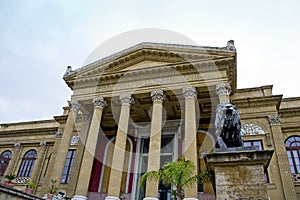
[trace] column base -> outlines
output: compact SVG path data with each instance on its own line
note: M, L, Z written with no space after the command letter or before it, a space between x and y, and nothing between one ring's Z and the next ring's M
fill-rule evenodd
M104 198L106 199L104 200L120 200L120 198L118 197L112 196L108 196Z
M88 198L84 196L79 195L75 195L71 200L88 200Z
M142 200L158 200L158 198L150 197L146 197Z

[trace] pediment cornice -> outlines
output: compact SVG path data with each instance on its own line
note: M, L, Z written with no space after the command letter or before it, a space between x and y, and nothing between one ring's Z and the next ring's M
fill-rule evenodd
M232 85L232 88L236 88L236 55L235 51L224 48L210 47L204 47L185 45L174 45L150 43L143 43L130 48L85 66L69 73L64 78L70 89L90 87L99 84L114 84L122 77L123 82L130 81L139 79L150 78L155 75L161 77L172 76L172 73L178 73L187 74L195 72L195 70L202 73L203 72L222 70L227 70L228 77ZM159 64L150 65L143 68L131 68L131 66L139 64L144 61L159 62Z
M240 99L235 99L231 102L239 108L256 108L264 106L275 106L277 110L279 109L281 102L282 99L282 95L275 95L271 96L255 97L249 98L251 97Z

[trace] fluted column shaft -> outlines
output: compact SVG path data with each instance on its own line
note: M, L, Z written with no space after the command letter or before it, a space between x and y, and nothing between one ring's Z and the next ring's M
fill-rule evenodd
M162 90L151 91L152 102L153 100L153 106L151 122L150 144L149 145L148 164L147 171L159 170L160 168L160 160L161 142L162 120L163 96L164 94ZM159 181L147 180L146 187L146 192L145 197L157 197L158 193L158 187Z
M76 195L78 195L87 196L90 177L91 177L92 170L95 154L98 139L99 129L100 127L103 110L107 105L107 104L106 100L102 97L98 98L93 99L94 107L94 111L86 143L83 157L82 162L81 169L79 175L76 191Z
M120 197L119 196L121 186L123 167L125 156L128 127L128 126L130 114L130 107L132 103L133 105L133 100L132 95L129 94L125 94L120 96L121 104L121 109L118 127L116 139L113 156L111 171L110 178L109 177L108 196Z
M57 185L59 186L61 179L62 174L66 159L70 142L73 132L75 125L76 120L78 113L79 110L81 106L79 102L73 99L70 103L70 109L66 123L62 137L58 148L56 153L55 160L55 167L54 167L52 172L51 179L57 180Z
M192 87L187 87L182 89L183 95L185 99L185 128L184 149L184 155L186 160L190 160L194 163L195 167L194 176L195 174L196 176L198 167L197 166L197 137L196 116L196 105L197 95L196 88ZM197 187L192 187L190 188L185 188L185 197L188 198L197 198L198 196Z

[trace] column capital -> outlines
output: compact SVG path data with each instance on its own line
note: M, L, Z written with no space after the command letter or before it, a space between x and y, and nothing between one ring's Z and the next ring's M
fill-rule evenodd
M155 90L151 92L151 97L153 102L158 102L162 103L163 101L164 91L162 90Z
M70 109L71 110L78 112L79 111L81 107L81 103L77 100L76 100L72 99L74 100L68 101Z
M58 139L61 139L63 134L63 132L61 131L57 131L56 134L56 136L54 136Z
M273 115L269 115L267 116L268 120L271 125L280 125L281 121L281 115L279 114L275 114Z
M19 149L20 151L22 147L21 143L15 143L14 145L14 149L19 151Z
M194 87L184 87L183 89L182 87L182 92L184 97L187 98L196 98L197 96L196 88Z
M42 141L41 143L40 141L40 146L42 149L46 149L47 145L47 142L46 141Z
M94 98L93 100L94 106L95 108L99 108L103 109L104 108L108 105L107 102L104 97L97 97L99 98Z
M129 106L133 104L134 104L134 99L132 95L130 94L121 94L119 97L119 98L121 102L122 106L125 105Z
M231 87L229 82L224 82L226 83L221 83L216 85L216 92L218 96L220 96L224 95L229 96L231 92Z

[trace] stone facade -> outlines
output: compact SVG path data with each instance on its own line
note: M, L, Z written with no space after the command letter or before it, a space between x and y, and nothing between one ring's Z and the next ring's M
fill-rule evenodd
M43 197L52 179L57 181L56 186L67 193L67 197L103 199L107 196L114 198L122 196L128 199L142 199L146 196L153 197L168 198L169 190L160 184L152 182L143 190L138 187L139 178L145 171L160 168L165 162L174 160L183 155L194 162L198 169L206 170L206 164L203 155L212 152L217 140L214 126L215 108L219 102L230 102L236 106L242 122L244 144L260 144L263 150L274 150L274 154L267 169L268 180L261 184L265 185L269 199L300 199L300 174L291 171L286 148L286 141L292 137L300 136L300 98L284 98L280 95L273 95L271 85L252 88L238 89L236 79L237 74L236 51L232 42L226 47L206 47L183 45L144 43L132 47L75 70L69 67L63 79L73 92L68 106L64 107L62 115L47 120L0 124L0 154L10 150L11 158L3 175L12 173L20 176L16 180L16 188L21 190L25 188L24 180L33 178L39 182L34 192L37 196ZM212 185L207 183L186 191L186 197L205 199L211 199L214 194ZM23 159L31 149L36 152L31 172L27 175L22 167ZM246 167L242 169L254 173L259 169Z

